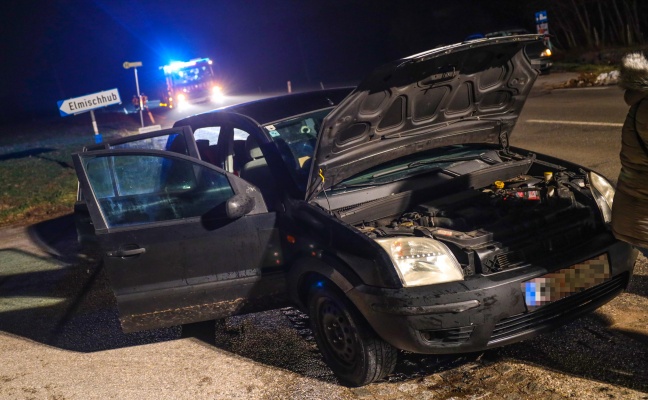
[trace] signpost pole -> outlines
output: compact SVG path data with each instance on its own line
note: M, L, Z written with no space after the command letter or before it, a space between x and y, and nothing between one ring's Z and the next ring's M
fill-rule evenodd
M140 133L149 132L162 129L160 125L152 125L148 127L144 128L143 115L143 105L142 96L140 92L137 72L137 68L142 66L142 61L129 62L127 61L123 63L123 68L127 69L134 68L135 79L136 85L137 94L139 105L139 110L141 126L139 130ZM155 123L154 119L151 112L147 109L148 113L152 123Z
M124 69L134 68L135 79L136 85L137 95L139 103L139 110L141 126L142 128L144 127L143 118L143 109L142 98L140 94L139 84L138 80L137 67L142 67L142 61L130 62L127 61L122 64Z
M138 80L137 68L135 66L134 70L136 86L137 94L139 102L139 113L140 115L141 127L144 127L143 118L143 108L142 99L140 93L139 85Z
M101 135L99 133L97 123L95 117L94 110L90 110L91 117L94 131L95 137L95 143L101 143L102 139Z

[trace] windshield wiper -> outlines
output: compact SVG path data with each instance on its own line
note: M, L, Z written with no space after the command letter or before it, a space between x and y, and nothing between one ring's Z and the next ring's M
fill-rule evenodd
M471 161L471 160L480 159L487 161L493 162L493 160L481 154L476 156L451 157L436 159L428 160L424 160L414 161L406 165L401 166L390 170L379 172L371 176L375 178L410 169L421 166L434 164L448 162Z
M335 190L340 189L354 188L365 187L372 187L377 185L377 183L368 183L348 184L343 184L341 183L330 188Z
M456 157L449 157L437 159L413 161L408 164L391 169L375 173L376 174L371 175L371 181L365 183L351 184L342 184L334 186L337 189L353 188L362 187L370 187L378 184L372 180L395 173L426 165L451 162L470 161L480 159L490 164L496 163L497 161L483 154L475 155ZM440 167L437 167L421 171L421 173L429 173L442 170L444 169Z

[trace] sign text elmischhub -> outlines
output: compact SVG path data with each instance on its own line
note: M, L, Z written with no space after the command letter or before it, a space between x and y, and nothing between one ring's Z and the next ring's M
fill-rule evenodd
M57 102L59 109L60 115L64 117L67 116L81 113L114 104L120 104L121 100L117 89L111 89L100 92L66 100L61 100Z

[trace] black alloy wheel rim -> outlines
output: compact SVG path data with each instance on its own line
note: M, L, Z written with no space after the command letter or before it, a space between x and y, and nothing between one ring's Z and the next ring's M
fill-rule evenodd
M344 365L349 366L353 364L355 360L357 351L356 346L356 340L353 327L342 310L337 304L327 298L320 306L320 317L323 334L328 346L337 360Z

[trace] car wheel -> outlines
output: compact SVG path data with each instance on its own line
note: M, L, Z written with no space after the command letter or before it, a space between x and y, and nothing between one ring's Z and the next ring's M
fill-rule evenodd
M313 288L309 295L309 314L313 331L319 348L325 360L342 383L351 386L362 386L381 379L393 371L397 358L397 350L377 336L373 330L346 297L335 288L331 288L324 286Z

